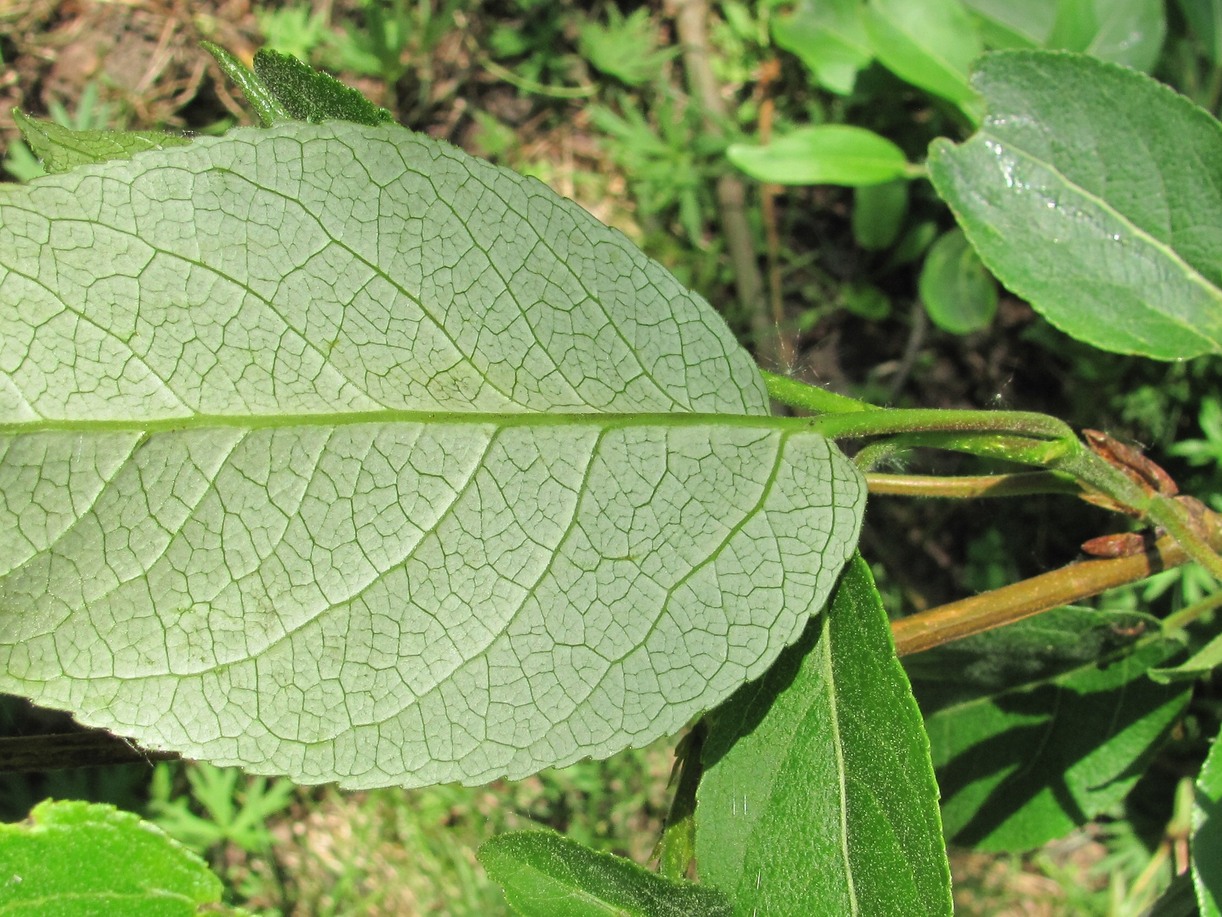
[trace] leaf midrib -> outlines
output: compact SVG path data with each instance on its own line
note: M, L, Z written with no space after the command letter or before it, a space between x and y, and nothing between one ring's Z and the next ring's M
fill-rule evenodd
M55 432L78 433L162 433L221 428L260 429L291 427L328 427L367 424L407 424L512 428L594 426L608 429L637 426L685 428L694 427L721 427L743 429L762 429L794 433L810 429L808 418L744 414L679 412L647 413L560 412L498 412L385 410L324 413L242 414L197 414L149 418L121 418L111 419L41 418L29 421L0 422L0 436Z

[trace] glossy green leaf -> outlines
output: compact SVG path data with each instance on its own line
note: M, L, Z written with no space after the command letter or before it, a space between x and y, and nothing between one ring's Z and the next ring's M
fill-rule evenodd
M775 16L772 20L772 34L777 46L796 55L815 76L819 84L831 92L846 95L852 91L858 72L872 61L873 54L862 17L863 0L806 0L788 14Z
M128 131L76 130L48 121L33 119L20 112L14 112L14 118L23 138L48 172L52 174L69 171L77 166L115 159L128 158L138 152L161 149L188 144L190 138L158 131Z
M960 105L969 107L977 100L968 80L970 64L984 49L974 21L960 0L869 0L865 16L866 30L878 60L902 79L933 94Z
M857 188L854 194L854 201L851 223L854 239L859 246L868 250L881 250L890 247L898 236L908 210L909 190L908 181L893 181L887 183Z
M1222 64L1222 0L1178 0L1177 4L1195 36L1201 43L1210 60L1216 65Z
M1222 734L1215 738L1196 782L1192 821L1192 875L1197 901L1202 917L1218 917L1222 912Z
M256 52L254 60L254 73L281 105L297 120L315 122L337 119L368 125L375 125L394 120L390 112L373 104L358 91L346 86L328 74L320 72L291 56L267 49Z
M1188 689L1154 684L1145 673L1177 651L1179 645L1149 632L1158 625L1141 615L1063 609L916 657L908 670L924 713L943 802L941 809L948 838L985 851L1027 850L1061 836L1125 798L1189 699Z
M921 299L930 318L936 326L953 334L966 334L985 329L991 324L998 306L998 292L996 282L980 260L961 230L955 229L943 234L931 247L923 264L918 283Z
M620 857L595 851L550 831L525 831L500 835L481 845L478 857L492 879L502 886L513 910L524 917L729 917L733 911L725 896L717 889L662 877Z
M1184 98L1136 72L1077 55L1041 52L1002 52L985 58L974 80L988 102L989 114L980 131L962 145L935 140L929 159L930 177L993 274L1063 331L1104 349L1171 360L1222 351L1222 200L1222 125Z
M936 803L937 793L920 716L903 671L895 657L888 623L867 565L858 557L850 563L826 612L810 623L801 641L786 651L764 678L746 686L712 714L703 753L705 773L697 795L697 865L701 879L729 891L739 915L909 915L951 913L950 882Z
M335 123L255 128L0 190L0 687L159 748L252 771L357 786L491 780L644 743L675 730L764 670L822 604L855 543L865 489L855 467L826 440L791 420L768 417L765 388L755 366L714 311L623 238L547 188L400 127Z
M34 808L27 823L0 825L0 913L6 917L184 917L203 914L221 915L237 913L221 906L222 884L200 859L152 825L112 806L72 801L44 801Z
M767 145L732 144L727 150L727 156L736 167L757 180L787 185L830 184L859 187L879 184L906 176L910 168L902 150L892 142L868 130L854 126L835 124L800 128L779 137Z

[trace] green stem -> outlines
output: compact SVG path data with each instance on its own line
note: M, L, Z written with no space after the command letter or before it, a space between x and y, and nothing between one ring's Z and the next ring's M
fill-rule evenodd
M561 99L578 99L591 97L596 91L596 87L588 84L577 87L564 87L545 85L526 78L499 64L486 55L480 59L480 64L495 76L526 92Z
M987 434L1076 443L1073 431L1061 421L1049 416L1035 413L967 410L915 409L875 409L822 415L810 420L810 428L832 439L851 438L890 434L940 433L961 434Z
M867 470L903 450L921 447L937 448L1043 467L1079 481L1087 489L1107 497L1118 508L1162 527L1181 545L1187 554L1222 582L1222 560L1211 543L1214 533L1202 532L1184 505L1139 483L1114 464L1089 449L1064 422L1047 415L1026 412L920 409L884 409L771 373L763 373L770 395L780 402L819 414L807 421L811 429L832 439L890 436L888 440L865 447L857 457L858 466Z
M784 376L761 370L761 374L765 382L770 396L775 400L790 407L797 408L819 414L886 410L877 406L842 395Z
M1163 631L1167 636L1183 630L1204 616L1222 607L1222 591L1214 594L1189 605L1167 616L1163 623Z

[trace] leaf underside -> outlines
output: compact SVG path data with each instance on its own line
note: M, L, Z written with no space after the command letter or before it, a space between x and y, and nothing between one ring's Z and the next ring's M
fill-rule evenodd
M488 781L644 743L676 729L764 669L822 604L856 540L864 489L855 468L825 439L770 417L760 375L716 313L618 235L542 186L400 128L330 123L244 131L3 189L0 210L0 687L159 748L307 782L339 781L350 786Z

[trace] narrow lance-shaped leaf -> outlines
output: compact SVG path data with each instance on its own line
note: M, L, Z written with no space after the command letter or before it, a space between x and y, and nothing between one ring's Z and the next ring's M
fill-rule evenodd
M930 915L951 913L950 880L937 805L937 791L921 717L892 645L888 621L867 565L859 556L849 563L826 613L810 623L800 642L788 649L763 679L744 687L709 717L710 729L703 751L705 767L696 810L697 865L701 879L729 891L739 915Z
M1064 332L1104 349L1171 360L1222 351L1222 124L1181 96L1138 73L1079 55L1042 52L1004 52L983 58L973 82L986 99L989 114L979 132L960 146L941 139L931 146L929 174L987 267L1006 285Z
M334 123L253 129L0 189L0 689L74 711L81 720L204 760L354 786L487 780L615 751L673 731L763 670L821 606L856 539L864 487L850 461L799 423L769 416L760 375L719 317L626 241L544 187L400 128Z
M1222 732L1214 740L1196 783L1192 819L1192 876L1197 902L1203 917L1218 917L1222 912Z

